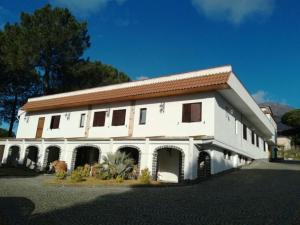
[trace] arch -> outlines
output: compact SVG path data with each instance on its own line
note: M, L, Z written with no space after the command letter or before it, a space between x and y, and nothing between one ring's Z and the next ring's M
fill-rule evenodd
M165 145L156 148L153 153L152 168L152 176L154 180L156 180L160 179L164 181L167 181L176 182L176 176L177 178L177 182L180 182L184 180L184 166L185 156L184 151L180 148L176 146L170 145ZM173 177L171 181L171 179L161 178L158 177L158 173L163 169L165 173L168 174ZM166 163L166 159L169 159L168 163ZM173 161L170 161L172 157ZM165 161L165 163L162 162Z
M91 165L95 163L99 163L101 158L101 150L98 146L94 145L80 145L76 147L73 152L71 166L71 170L72 170L79 166L83 166L86 164L87 164Z
M205 151L201 151L199 152L198 161L198 178L201 179L206 178L211 176L211 157L209 153Z
M141 152L140 148L133 145L122 145L124 146L120 146L117 150L117 151L126 153L128 155L134 160L135 165L137 165L139 169L140 167L141 156Z
M61 151L61 147L57 145L51 145L46 148L45 153L43 165L43 168L48 171L49 169L50 163L54 162L52 161L60 160Z
M37 167L39 156L39 149L38 147L34 145L31 145L27 147L25 151L24 165L27 167L31 169L35 169Z
M7 158L6 163L11 166L17 166L19 164L20 154L20 146L16 145L14 145L9 147L8 154Z

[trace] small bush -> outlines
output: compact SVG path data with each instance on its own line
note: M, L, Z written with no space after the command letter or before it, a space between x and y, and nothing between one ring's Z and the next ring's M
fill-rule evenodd
M119 175L119 176L116 177L116 182L119 183L123 183L124 182L124 178L123 177Z
M55 175L58 180L62 180L66 179L67 175L67 173L66 172L61 170L62 171L57 171L55 174Z
M146 168L141 171L141 175L139 177L139 181L144 184L149 184L151 180L151 177L150 172L148 168Z
M82 176L85 177L89 177L90 175L91 170L91 166L89 164L85 164L82 170Z
M74 182L79 182L83 181L82 171L81 167L80 169L78 169L79 167L71 173L71 181Z

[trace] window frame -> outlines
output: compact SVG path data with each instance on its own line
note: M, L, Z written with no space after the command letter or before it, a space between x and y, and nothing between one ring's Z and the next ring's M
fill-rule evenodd
M59 129L60 123L61 115L52 115L51 117L50 124L50 128L51 130L55 129ZM55 120L56 118L56 122Z
M113 110L112 120L112 124L110 125L115 126L124 126L126 122L126 109L119 109L117 110ZM121 112L125 112L124 113L122 116L121 120L120 121L116 120L116 118L121 119L116 116L119 116L120 118L120 115L116 115Z
M139 123L139 125L145 125L146 124L147 116L147 108L140 108ZM145 112L144 121L142 121L142 112Z
M246 124L243 124L243 139L246 140L248 139L248 128Z
M80 128L84 128L85 126L86 113L82 113L80 116L80 120L79 125Z
M202 120L202 102L194 102L190 103L186 103L182 104L182 123L188 123L201 122ZM197 116L200 118L196 119L193 119L192 115L193 115L192 109L192 105L199 105L200 107L200 115Z
M255 144L255 135L256 135L253 129L251 132L251 142L254 146Z
M106 118L106 111L95 111L93 115L93 127L103 127L105 126ZM103 120L99 122L98 119L99 121L99 117L95 116L97 115L101 115L103 116ZM98 120L95 119L97 118ZM97 123L98 122L100 123Z

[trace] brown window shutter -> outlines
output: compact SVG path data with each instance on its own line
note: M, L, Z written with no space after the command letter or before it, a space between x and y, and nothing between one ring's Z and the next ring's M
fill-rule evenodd
M201 121L202 117L202 103L194 103L192 104L191 105L191 122L196 122Z
M191 104L183 104L182 113L182 122L190 122L191 116Z
M57 116L52 116L51 120L50 129L58 129L59 128L60 120L60 116L59 115Z
M112 126L121 126L125 124L126 111L125 109L123 110L114 110L113 113Z
M100 111L102 112L95 112L94 114L93 127L97 127L106 125L105 124L106 111L105 113L105 111Z

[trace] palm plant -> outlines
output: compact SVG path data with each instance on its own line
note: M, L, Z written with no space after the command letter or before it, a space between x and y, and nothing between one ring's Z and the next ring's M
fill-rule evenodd
M105 156L103 157L103 161L102 165L105 172L106 170L108 177L108 179L114 179L118 177L118 176L124 178L122 179L126 179L129 177L133 170L134 166L134 160L128 155L125 153L118 152L114 153L109 153Z

